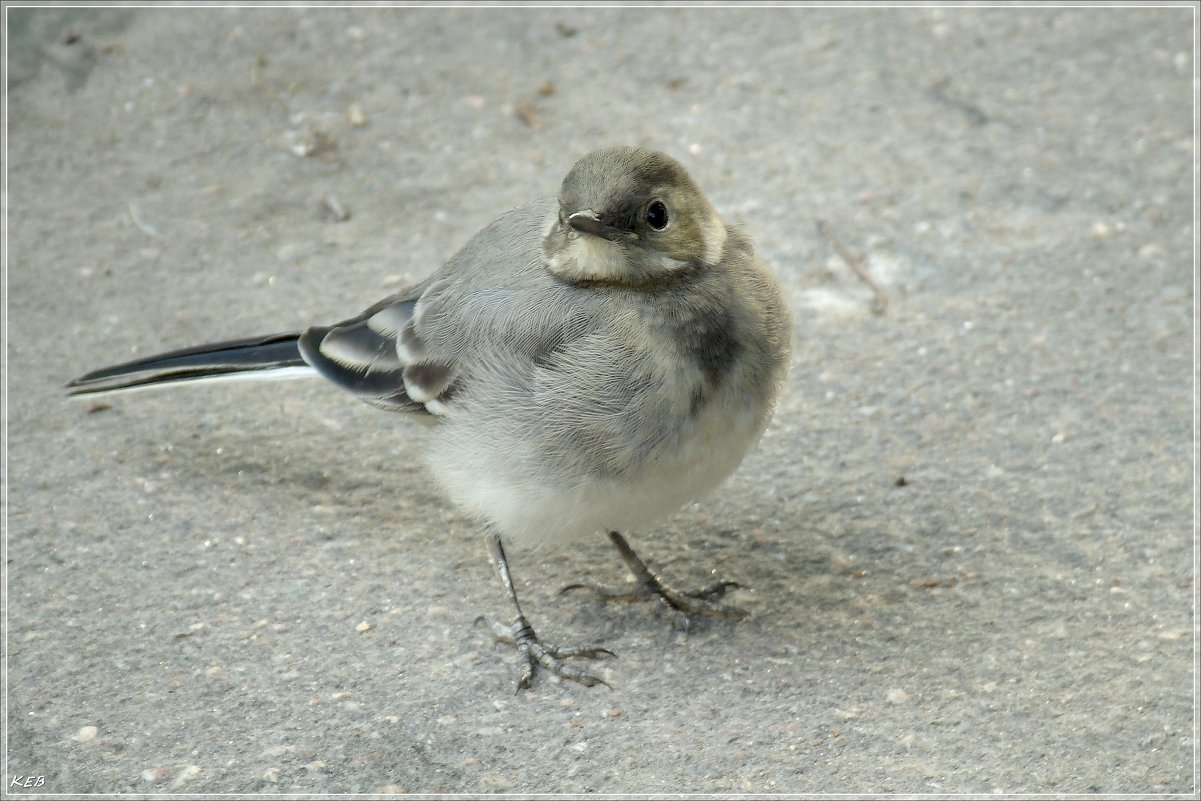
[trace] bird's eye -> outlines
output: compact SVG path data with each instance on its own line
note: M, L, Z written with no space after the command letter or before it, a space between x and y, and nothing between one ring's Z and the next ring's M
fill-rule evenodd
M647 210L645 220L654 230L662 230L668 225L668 213L667 208L663 202L656 200L651 203Z

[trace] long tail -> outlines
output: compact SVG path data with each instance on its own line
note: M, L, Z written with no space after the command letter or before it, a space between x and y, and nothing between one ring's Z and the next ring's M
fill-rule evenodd
M68 383L66 387L69 395L82 395L148 387L173 383L239 378L283 378L317 374L302 358L298 345L299 333L289 333L209 344L178 350L93 371Z

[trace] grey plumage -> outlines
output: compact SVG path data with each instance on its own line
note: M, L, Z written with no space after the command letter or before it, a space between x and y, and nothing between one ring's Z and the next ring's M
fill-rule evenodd
M700 498L734 470L769 421L790 360L791 322L775 281L742 231L724 224L678 163L662 154L637 148L612 148L583 157L565 178L559 195L509 212L481 231L431 277L334 326L179 351L88 374L67 385L73 395L254 371L307 367L368 403L431 418L438 432L427 458L430 471L457 504L487 522L498 562L504 561L500 537L556 541L609 532L647 529L689 502ZM528 684L535 664L587 684L600 679L567 666L538 641L519 610L513 637L529 663L522 682ZM706 600L681 606L692 612L728 612Z

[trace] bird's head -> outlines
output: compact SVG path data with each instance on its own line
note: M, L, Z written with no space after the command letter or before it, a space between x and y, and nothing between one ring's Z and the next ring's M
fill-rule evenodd
M558 218L551 220L544 244L550 272L572 283L596 283L648 288L669 283L679 275L719 263L726 238L725 225L682 167L673 159L662 153L637 147L616 147L592 152L578 161L565 178L560 189Z

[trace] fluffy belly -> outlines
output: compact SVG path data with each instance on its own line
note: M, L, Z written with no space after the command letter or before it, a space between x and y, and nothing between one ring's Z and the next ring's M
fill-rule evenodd
M508 540L533 544L565 542L610 530L627 532L648 530L687 504L705 496L734 471L761 434L766 422L765 409L749 407L743 404L711 403L698 417L684 424L669 445L661 448L635 470L617 477L590 478L556 475L538 467L537 454L525 452L521 442L483 444L469 435L450 437L459 444L478 443L470 453L452 446L457 455L451 459L435 457L430 466L454 501L497 527Z

